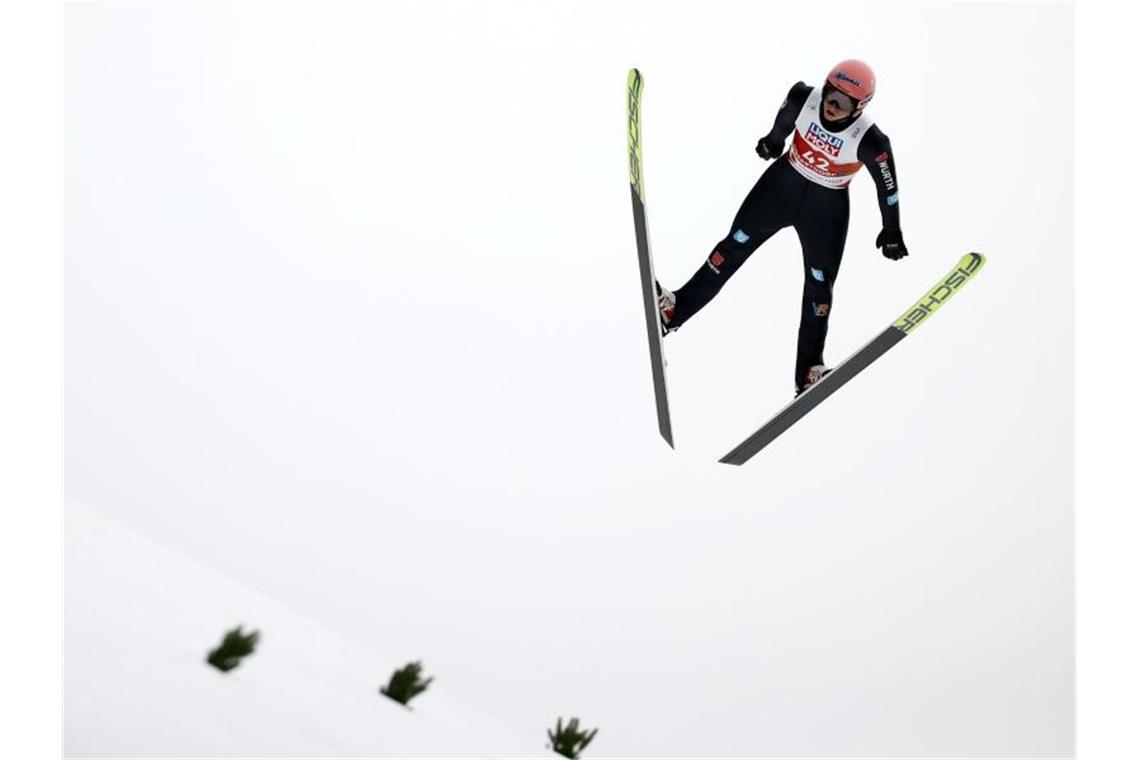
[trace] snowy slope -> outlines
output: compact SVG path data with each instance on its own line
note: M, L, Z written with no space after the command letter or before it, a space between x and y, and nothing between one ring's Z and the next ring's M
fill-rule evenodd
M544 727L536 726L535 737L523 737L445 693L445 674L407 710L376 692L392 671L417 655L413 652L396 658L379 655L111 521L92 508L69 499L66 509L65 678L65 752L68 757L124 756L201 757L397 756L406 757L553 757L544 746ZM263 631L261 646L241 667L225 675L205 665L203 658L224 630L240 623Z

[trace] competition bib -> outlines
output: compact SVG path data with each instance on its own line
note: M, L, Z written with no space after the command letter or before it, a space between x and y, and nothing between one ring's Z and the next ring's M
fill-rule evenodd
M814 88L808 97L797 118L792 144L788 152L788 159L796 170L807 179L822 186L837 189L845 188L862 165L857 156L859 143L873 123L863 114L844 130L833 134L822 127L820 118L821 88Z

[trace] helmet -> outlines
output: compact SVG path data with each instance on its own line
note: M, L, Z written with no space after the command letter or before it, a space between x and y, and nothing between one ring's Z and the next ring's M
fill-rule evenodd
M850 59L841 62L832 68L828 75L826 83L835 89L851 97L856 103L855 110L860 111L869 103L875 92L875 76L868 64L858 60Z

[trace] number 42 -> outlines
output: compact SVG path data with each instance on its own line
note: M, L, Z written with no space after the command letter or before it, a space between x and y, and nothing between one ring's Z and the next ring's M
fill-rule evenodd
M801 160L819 170L824 171L828 170L831 164L828 158L813 151L809 150L800 154Z

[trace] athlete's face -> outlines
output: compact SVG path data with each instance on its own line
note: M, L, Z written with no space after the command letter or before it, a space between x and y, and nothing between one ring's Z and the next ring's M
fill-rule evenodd
M830 121L837 121L848 117L854 112L856 104L854 100L843 93L832 90L827 95L823 103L824 116Z

